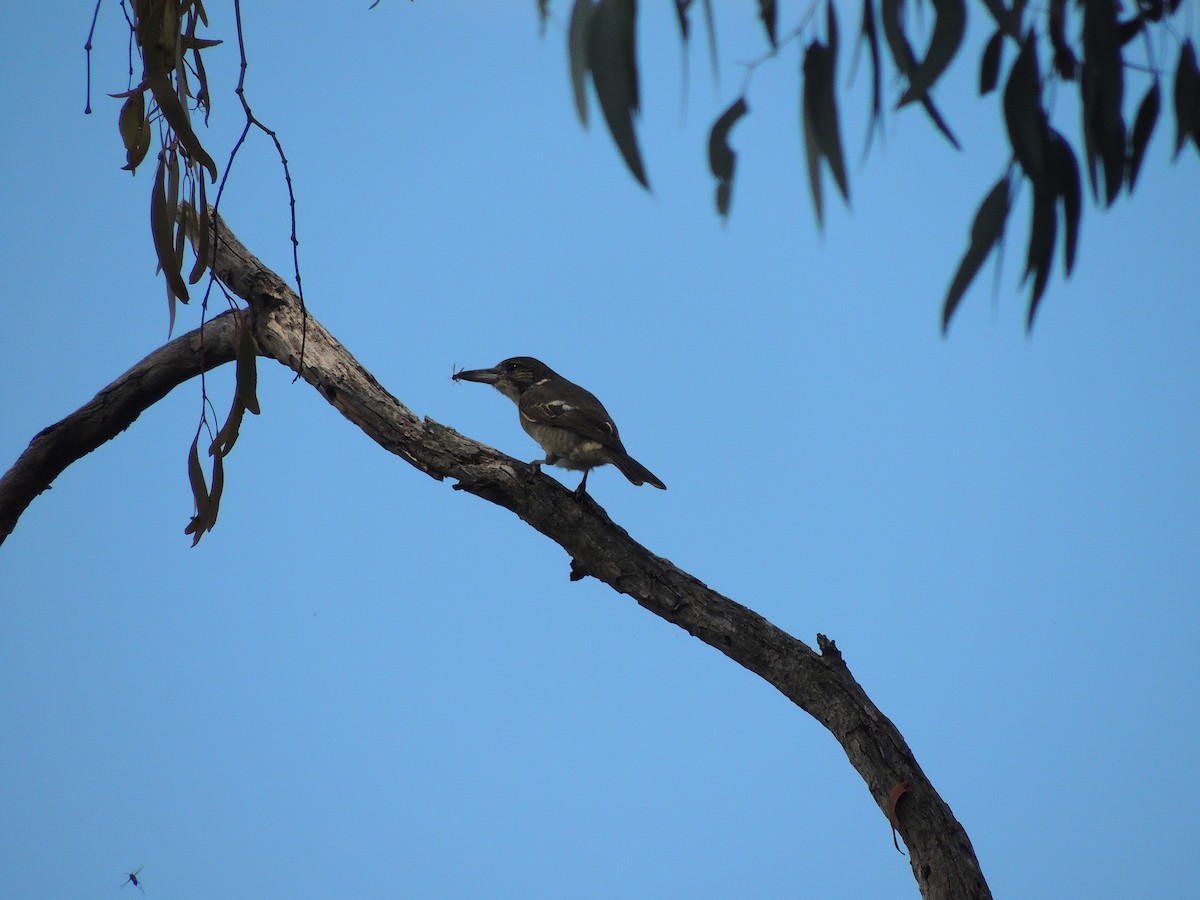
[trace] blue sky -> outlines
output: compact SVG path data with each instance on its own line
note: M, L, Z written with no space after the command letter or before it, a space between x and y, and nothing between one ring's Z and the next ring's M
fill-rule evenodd
M1133 199L1085 215L1076 277L1055 273L1032 337L1017 290L1027 209L1022 197L998 292L987 267L943 339L939 307L978 203L1006 165L996 105L971 96L986 25L974 16L966 50L935 94L966 150L957 154L913 111L888 118L885 143L859 165L866 114L862 71L841 118L851 171L852 209L829 202L824 236L815 230L797 129L795 49L754 74L749 115L732 133L739 160L730 222L716 220L704 149L710 122L731 100L764 39L745 9L720 9L721 87L714 88L701 41L693 45L687 115L670 6L642 4L643 149L653 194L634 185L602 127L581 131L571 107L561 4L541 41L533 7L385 2L377 8L245 4L249 100L284 142L296 184L304 286L311 311L410 408L525 460L539 456L507 401L482 386L451 383L451 370L530 353L597 392L616 418L630 451L669 484L667 493L632 487L610 468L592 474L591 493L640 542L804 640L830 635L966 828L997 897L1161 897L1199 891L1197 794L1200 560L1200 317L1195 278L1200 169L1193 151L1170 164L1173 119L1165 111ZM832 737L763 682L594 581L570 584L565 554L504 511L428 479L368 441L287 370L261 362L262 415L247 422L231 459L218 528L191 549L185 460L201 405L198 384L182 387L36 499L0 552L0 886L11 897L109 897L138 865L150 897L914 897L917 888L878 810ZM8 119L1 145L0 459L7 468L39 430L75 409L166 338L167 316L145 220L151 172L124 173L113 99L126 86L125 25L115 4L102 8L93 61L93 116L82 115L88 10L21 4L11 10L0 84ZM222 210L245 244L283 275L290 273L287 197L270 145L256 137L236 163ZM225 4L212 4L214 125L204 138L222 169L239 126L232 21ZM220 409L232 376L220 371L208 383ZM797 22L806 5L782 3L781 23ZM844 5L844 48L859 4ZM1075 138L1069 96L1056 111Z

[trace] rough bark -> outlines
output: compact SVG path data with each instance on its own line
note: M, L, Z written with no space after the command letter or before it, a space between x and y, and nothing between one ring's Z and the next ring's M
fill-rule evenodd
M834 642L818 634L818 651L787 634L751 610L718 593L633 540L589 497L579 500L558 481L430 419L418 417L384 389L366 369L310 315L305 323L296 295L220 224L212 270L252 310L249 318L260 352L297 372L374 441L428 475L504 507L563 547L571 559L571 580L593 576L762 677L834 734L887 820L891 789L903 781L909 784L895 811L897 828L909 852L911 866L923 897L950 900L991 897L967 834L922 771L902 735L853 678ZM159 395L202 370L198 359L190 369L172 361L170 372L156 371L175 359L174 351L161 360L156 353L113 384L80 412L43 432L0 485L0 524L13 523L29 501L72 461L129 425L152 396L140 384L154 382ZM231 324L222 346L222 362L233 358L234 330ZM33 471L13 480L25 488L6 493L4 486L23 465ZM207 337L205 366L216 363L212 338ZM79 437L70 424L77 416L89 425ZM880 828L880 853L887 844L886 831Z

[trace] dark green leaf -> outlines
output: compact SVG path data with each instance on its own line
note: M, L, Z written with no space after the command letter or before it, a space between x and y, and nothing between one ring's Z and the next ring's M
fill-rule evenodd
M195 254L195 262L187 280L189 284L196 284L208 267L212 250L211 237L211 227L206 198L205 182L202 178L198 179L199 185L199 203L196 207L196 225L197 231L196 238L193 242L193 247Z
M731 196L731 190L736 160L736 155L728 142L729 132L739 119L749 111L744 96L740 98L721 114L711 129L708 146L710 169L718 181L716 201L719 215L723 217L727 215Z
M839 47L838 30L834 4L830 3L827 8L827 49L824 55L824 70L819 77L824 84L817 113L818 137L822 152L828 163L837 185L845 201L849 202L849 187L840 134L839 119L836 101L836 89L837 56Z
M172 153L168 157L168 166L166 188L166 206L165 215L172 226L176 223L179 206L180 192L180 169L178 154Z
M1139 35L1142 31L1144 27L1143 21L1140 16L1136 16L1128 20L1118 23L1117 27L1119 42L1121 46L1127 44Z
M145 121L145 93L139 91L129 96L121 108L118 119L119 131L127 153L127 164L132 157L140 139L140 133Z
M191 444L188 456L188 474L195 505L195 512L184 533L194 535L192 546L196 545L204 531L209 527L210 519L210 499L199 458L198 447L199 432Z
M1026 36L1019 54L1009 74L1002 103L1009 138L1014 154L1025 173L1035 182L1043 179L1045 168L1045 145L1047 140L1048 122L1041 104L1040 84L1035 38L1032 33Z
M915 57L900 22L900 8L903 0L883 0L881 7L881 19L885 37L897 68L903 74L908 76L915 65ZM919 97L919 101L932 122L956 149L960 149L960 145L928 95L924 93Z
M996 30L986 46L981 61L979 84L979 92L981 96L988 94L996 88L1001 64L1004 34L1001 30Z
M727 217L731 202L731 195L732 183L728 181L723 181L717 184L715 200L716 206L719 216L723 219Z
M1076 76L1079 64L1065 36L1065 14L1066 0L1051 0L1048 16L1049 33L1053 50L1054 66L1063 80L1073 80Z
M1161 102L1159 81L1156 80L1141 102L1135 120L1131 142L1131 154L1128 177L1128 188L1132 192L1143 160L1146 149L1159 115Z
M189 296L176 257L173 238L174 221L169 215L167 209L168 201L166 187L166 176L168 167L165 160L160 156L151 196L150 221L153 242L160 267L165 277L169 294L187 303Z
M639 94L636 61L636 0L600 0L590 18L587 28L587 57L595 90L611 134L632 174L645 188L649 187L637 142L632 116L639 110Z
M1062 201L1065 224L1064 243L1064 271L1069 278L1073 269L1076 253L1082 204L1082 193L1080 173L1074 152L1064 137L1052 129L1048 147L1051 173L1054 192Z
M1032 208L1030 233L1024 279L1034 276L1027 316L1027 330L1031 330L1035 316L1050 275L1057 230L1057 198L1053 187L1047 183L1039 184L1036 180L1033 184L1034 199Z
M1191 135L1196 142L1194 134L1200 105L1200 78L1195 51L1190 40L1185 40L1181 50L1175 75L1173 96L1176 121L1175 157L1177 158L1186 140Z
M862 38L868 44L872 69L872 104L867 133L867 140L864 149L864 158L869 149L877 124L882 131L882 82L880 53L874 13L874 0L863 0L863 8L860 32Z
M815 93L810 87L810 61L814 56L825 52L825 48L814 40L806 50L803 64L804 82L802 93L801 110L802 132L804 137L808 178L819 228L823 228L823 204L820 171L821 150L817 134L814 109L816 104Z
M122 168L134 173L135 169L145 158L149 149L153 131L150 121L144 119L139 132L136 146L131 154L127 154L127 165Z
M257 347L249 324L243 319L240 326L236 354L236 396L249 412L256 415L260 414L260 407L257 395Z
M835 61L830 48L814 40L807 48L803 64L804 81L803 92L803 112L806 146L809 153L809 173L819 224L823 221L817 164L822 156L828 164L832 175L844 199L849 200L849 190L841 142L835 94ZM816 152L815 158L812 152L815 146Z
M901 74L907 76L914 63L914 55L902 26L900 17L902 0L882 0L881 7L881 19L885 38L891 52L894 64Z
M936 16L933 31L925 59L908 72L909 84L899 102L901 106L924 97L948 67L957 53L965 33L966 15L964 0L931 0Z
M1127 141L1122 111L1124 66L1115 4L1103 2L1091 2L1084 5L1083 28L1083 44L1084 56L1080 79L1085 147L1088 151L1090 172L1095 192L1095 162L1097 155L1103 164L1106 202L1112 204L1125 180Z
M213 467L212 482L209 500L209 507L205 531L211 531L215 526L217 519L221 499L223 495L224 474L223 467L223 457L217 454L213 459ZM199 539L199 533L197 533L195 540Z
M690 22L687 14L692 0L675 0L675 6L678 25L680 32L681 41L684 45L685 56L690 37Z
M982 0L983 4L991 14L998 28L1014 39L1020 39L1021 2L1014 2L1012 9L1006 8L1002 0Z
M961 148L959 143L942 117L929 96L927 94L919 100L926 113L937 128L956 150Z
M146 82L152 92L156 104L188 153L189 157L208 170L212 180L216 182L218 171L216 165L203 146L192 128L188 114L176 93L165 71L161 70L161 60L157 66L151 62L161 56L156 52L147 52L145 56L146 64Z
M960 301L984 262L1003 234L1009 208L1009 181L1007 175L999 180L980 205L972 225L969 246L961 262L948 291L943 307L942 326L944 332Z
M192 35L186 35L181 38L180 45L183 50L188 51L194 51L206 49L222 44L223 40L197 38Z
M186 236L190 221L195 215L194 206L183 206L177 213L175 221L173 254L174 252L174 266L181 279L184 259L184 254L187 241Z
M587 26L596 5L590 0L576 0L572 10L568 31L568 56L571 82L577 115L585 129L588 124L588 108L586 90L586 81L588 70L587 41Z
M239 437L241 425L244 419L245 407L235 393L229 414L223 426L209 448L209 455L216 456L228 455Z
M777 37L777 4L776 0L758 0L759 16L767 33L768 39L772 47L778 46Z

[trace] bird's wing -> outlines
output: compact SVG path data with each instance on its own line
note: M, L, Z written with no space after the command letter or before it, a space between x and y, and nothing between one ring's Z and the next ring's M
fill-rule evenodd
M523 395L519 404L520 415L525 421L535 424L549 425L568 430L581 436L595 440L607 447L622 448L617 428L599 401L595 401L595 408L587 408L563 399L547 399L539 397L535 387Z

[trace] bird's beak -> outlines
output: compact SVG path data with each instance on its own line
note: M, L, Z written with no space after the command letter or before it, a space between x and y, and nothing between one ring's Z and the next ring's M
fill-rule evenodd
M464 370L457 372L453 375L453 380L458 381L464 380L474 382L494 385L499 381L502 376L498 366L488 369Z

